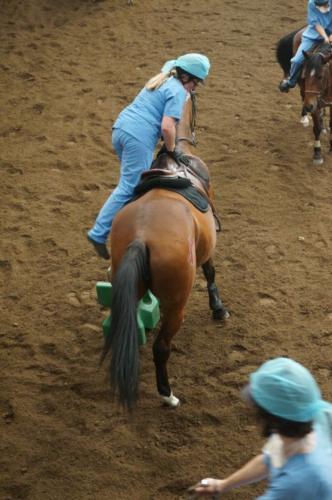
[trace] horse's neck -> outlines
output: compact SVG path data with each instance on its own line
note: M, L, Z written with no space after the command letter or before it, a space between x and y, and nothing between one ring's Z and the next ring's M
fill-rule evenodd
M178 134L179 141L178 139L177 144L177 148L180 152L191 156L195 153L193 153L193 147L191 143L184 139L188 137L189 139L189 136L183 136Z
M325 72L323 80L323 86L322 97L326 103L326 105L330 105L332 101L332 65L331 61L330 61L326 63Z
M328 93L331 97L332 93L332 63L330 60L327 64L327 70L326 81L327 79L326 85Z
M182 153L187 154L192 154L192 149L193 145L192 143L193 139L192 124L192 101L188 100L185 105L181 118L177 125L177 131L176 135L177 143L177 147Z
M324 65L323 72L323 77L321 81L321 106L331 105L330 104L332 101L332 62L330 58ZM320 43L315 45L312 51L312 54L320 53L321 56L325 54L331 55L331 47L324 43Z

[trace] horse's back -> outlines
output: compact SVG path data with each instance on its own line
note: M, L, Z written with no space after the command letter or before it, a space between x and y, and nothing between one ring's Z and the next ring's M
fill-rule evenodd
M131 202L122 208L115 217L112 228L111 239L112 256L115 251L122 254L130 243L135 239L139 239L150 245L160 246L165 249L173 244L175 239L177 241L182 241L194 234L194 226L188 204L182 197L170 191L157 188L148 192L136 200Z
M200 212L188 201L179 194L166 190L157 188L148 192L138 199L126 205L116 216L113 223L111 237L112 269L116 271L127 248L134 240L142 240L148 249L151 271L152 287L158 295L159 284L163 283L171 279L175 294L180 285L188 289L188 293L192 286L196 271L196 263L200 264L210 258L215 248L216 240L214 221L211 209L206 213Z
M115 274L128 247L133 241L138 240L144 243L148 251L150 275L149 280L149 287L162 303L177 301L178 295L183 301L187 300L194 281L196 270L195 235L195 225L186 201L176 193L160 189L153 189L138 199L125 206L117 215L113 223L111 237L112 270Z

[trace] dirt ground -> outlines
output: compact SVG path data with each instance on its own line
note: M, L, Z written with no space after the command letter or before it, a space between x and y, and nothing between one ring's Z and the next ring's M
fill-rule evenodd
M323 138L324 166L314 167L311 161L313 137L310 128L304 129L299 122L300 101L297 89L285 96L276 89L282 74L274 55L276 40L305 22L305 2L258 0L186 0L136 0L132 8L123 0L4 0L0 2L0 84L1 226L1 251L0 264L2 283L0 354L0 499L48 500L122 499L147 500L185 498L185 489L201 477L226 474L260 450L261 438L238 394L249 373L268 357L291 355L314 372L326 398L332 398L332 305L331 301L332 237L332 159L327 156L328 139ZM174 392L183 402L175 412L162 406L157 396L151 350L153 334L141 351L140 402L131 418L111 403L104 369L97 369L102 340L101 322L105 315L96 302L95 282L106 279L106 264L94 255L84 236L110 190L116 185L119 166L111 147L110 130L115 117L166 60L192 50L208 54L213 66L206 86L198 91L198 153L210 168L224 230L219 236L216 253L217 283L232 316L224 325L211 320L203 275L199 273L188 307L185 323L175 339L169 370ZM261 485L246 487L229 494L225 498L252 499L265 488Z

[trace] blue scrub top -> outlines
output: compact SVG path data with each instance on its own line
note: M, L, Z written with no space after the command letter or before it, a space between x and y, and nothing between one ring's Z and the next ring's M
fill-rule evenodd
M328 35L332 33L332 17L331 0L329 2L330 11L326 13L321 13L314 3L314 0L309 0L308 6L307 17L307 21L308 25L303 34L303 36L313 40L318 40L322 38L320 34L316 31L315 27L318 23L326 30Z
M150 148L154 149L161 136L161 123L163 116L167 116L172 117L177 120L181 119L182 110L188 94L180 81L176 78L170 76L158 89L150 90L143 88L131 104L122 111L115 122L113 128L119 128L125 131Z
M269 456L265 454L264 459L270 473L270 478L269 485L265 493L256 500L332 500L332 405L327 405L327 409L320 414L315 420L314 427L316 442L315 448L309 454L298 454L293 456L280 468L274 467Z

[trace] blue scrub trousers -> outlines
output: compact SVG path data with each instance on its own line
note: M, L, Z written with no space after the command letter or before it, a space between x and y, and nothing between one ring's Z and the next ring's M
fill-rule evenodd
M303 56L303 51L310 51L315 43L319 42L321 39L316 40L303 36L301 43L295 55L291 60L291 66L289 78L289 82L294 88L297 82L300 70L305 59L304 54Z
M131 135L118 128L114 128L112 135L112 144L121 162L120 169L120 179L117 186L108 198L100 211L93 227L88 233L90 238L99 243L105 243L111 230L113 220L117 212L132 198L134 190L140 179L141 174L150 168L152 162L154 150L140 142Z

